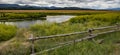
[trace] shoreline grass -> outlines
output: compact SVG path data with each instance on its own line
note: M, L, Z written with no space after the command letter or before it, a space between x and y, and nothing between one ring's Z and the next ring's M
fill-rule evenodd
M84 15L84 17L78 16L70 19L74 19L75 20L64 22L66 23L57 24L59 23L55 23L49 24L51 23L37 24L33 25L29 28L23 29L19 31L18 32L16 36L15 37L17 38L3 48L1 49L0 50L0 55L9 55L7 54L14 55L29 55L30 53L30 43L25 40L28 38L29 38L31 33L33 33L35 37L36 36L41 36L61 34L69 33L74 32L78 32L82 31L87 30L90 28L96 28L105 26L114 25L117 23L120 23L120 18L119 13L111 13L113 14L109 13L111 14L104 14L88 15ZM98 37L93 40L88 40L83 42L77 43L74 45L65 46L65 47L48 52L47 52L41 55L108 55L119 54L114 51L120 51L120 48L116 45L115 45L118 40L119 42L120 38L120 32L114 32L116 33L111 33L98 36ZM83 36L85 36L88 34L85 34L81 35L76 35L64 38L61 37L57 38L48 39L36 41L35 44L35 51L38 52L43 50L46 49L56 46L56 43L58 43L72 40L80 38ZM98 44L96 41L100 39L105 39L105 40L102 44ZM115 49L118 48L118 50ZM38 55L40 55L39 53ZM103 17L105 18L102 18Z
M9 21L10 20L29 20L32 19L30 20L40 19L44 19L41 17L46 17L46 14L40 13L0 13L0 18L1 22L3 20Z

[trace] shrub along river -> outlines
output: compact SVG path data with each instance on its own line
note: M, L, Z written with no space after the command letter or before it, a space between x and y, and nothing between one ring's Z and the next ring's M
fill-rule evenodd
M48 16L44 18L46 19L42 20L39 19L35 20L29 20L19 21L7 22L9 21L0 22L0 23L4 24L8 24L17 26L19 28L26 28L32 25L37 24L41 24L45 22L52 23L54 22L59 23L64 22L68 20L73 17L76 17L72 15L56 15L54 16Z

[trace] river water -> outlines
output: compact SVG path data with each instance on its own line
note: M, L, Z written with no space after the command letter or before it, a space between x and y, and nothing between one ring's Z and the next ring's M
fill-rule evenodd
M23 21L9 22L0 22L1 23L10 25L14 25L18 27L19 28L26 28L32 25L37 24L41 24L46 22L51 23L55 22L58 23L64 22L68 20L73 17L74 17L76 16L68 15L57 15L53 16L49 16L45 17L47 19L45 20L27 20Z

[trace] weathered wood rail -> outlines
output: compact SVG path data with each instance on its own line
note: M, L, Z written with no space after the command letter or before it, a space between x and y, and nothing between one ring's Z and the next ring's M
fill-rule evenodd
M91 39L97 37L98 35L110 33L118 31L120 31L120 25L118 24L117 24L113 26L109 26L97 28L93 28L86 31L78 32L71 33L65 34L55 35L47 36L37 37L33 37L32 33L31 36L28 40L31 42L31 54L29 55L35 55L39 53L43 53L47 51L50 51L55 49L60 48L67 45L74 44L78 42L82 42L80 41ZM85 33L89 33L88 36L78 39L77 39L70 41L62 43L58 43L59 45L59 46L48 49L44 50L40 52L35 53L35 52L34 48L35 50L34 43L36 40L44 39L47 39L59 37L68 37L72 35L83 34ZM108 31L95 34L93 33L96 29L97 30L109 29L110 28L114 28L112 30Z

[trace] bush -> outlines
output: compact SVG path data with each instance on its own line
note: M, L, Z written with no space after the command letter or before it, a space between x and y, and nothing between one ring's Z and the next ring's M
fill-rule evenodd
M104 14L90 15L78 16L70 19L68 22L73 23L85 23L89 22L94 21L107 22L111 24L119 23L120 21L120 13L107 13L109 14Z
M9 25L0 24L0 41L4 41L9 39L15 36L17 28L15 26Z

